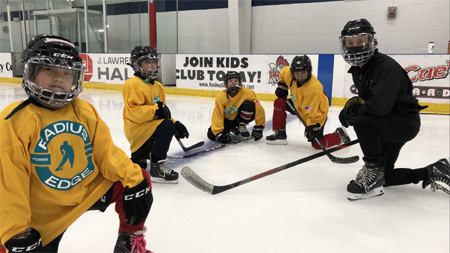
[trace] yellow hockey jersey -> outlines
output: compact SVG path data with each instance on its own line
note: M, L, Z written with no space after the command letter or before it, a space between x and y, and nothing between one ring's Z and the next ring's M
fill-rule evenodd
M279 82L285 83L288 87L290 93L288 98L292 98L300 115L305 122L307 126L314 125L318 123L323 126L327 118L329 107L329 103L328 99L326 95L323 91L323 86L317 78L312 74L310 79L300 87L297 87L297 83L293 78L289 66L285 66L281 71L279 75Z
M122 92L124 103L123 115L125 135L130 144L130 148L132 153L138 150L153 134L163 119L156 119L155 113L158 108L157 102L160 101L167 105L163 85L159 82L154 80L154 84L146 83L139 77L136 76L126 80L123 87ZM175 121L172 117L172 121L175 122Z
M15 102L6 107L0 114L0 241L2 245L12 237L25 231L27 227L31 227L40 232L44 246L61 234L76 220L107 192L114 182L120 181L124 187L134 187L144 179L140 168L137 164L133 164L129 158L121 149L114 145L109 129L93 106L84 100L77 98L64 108L55 110L50 110L31 103L17 112L9 119L5 119L21 102Z
M211 128L212 132L216 135L224 130L224 119L232 121L238 116L238 109L244 101L250 101L255 103L255 125L265 127L265 113L264 109L260 103L257 99L254 91L248 88L240 88L239 92L233 97L229 96L226 90L219 92L215 99L215 107L213 111Z

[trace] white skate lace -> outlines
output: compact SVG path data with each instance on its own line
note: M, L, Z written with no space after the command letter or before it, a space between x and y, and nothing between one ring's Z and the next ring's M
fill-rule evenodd
M164 175L171 175L173 170L166 167L164 166L166 165L162 164L160 166L160 170L162 171Z
M355 182L362 187L364 187L365 191L368 192L369 192L369 185L374 182L372 181L376 178L377 172L377 171L366 167L364 164L362 168L359 172L358 171Z
M430 188L434 193L436 190L440 190L450 195L450 190L439 184L436 182L441 182L445 184L450 188L450 183L449 178L441 176L440 177L436 177L432 179L431 180ZM444 170L445 171L448 170L449 165L448 160L441 159L440 161L445 168L441 170L440 170L434 166L433 170L437 170L440 171L445 174Z

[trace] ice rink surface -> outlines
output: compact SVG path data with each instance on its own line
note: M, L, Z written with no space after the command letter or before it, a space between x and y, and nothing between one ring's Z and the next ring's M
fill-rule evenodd
M346 196L346 186L362 166L362 161L348 165L333 163L324 156L216 195L210 195L194 187L180 176L178 185L153 184L154 202L146 224L148 230L146 234L147 248L157 253L195 253L199 252L216 253L240 252L244 253L337 252L402 252L407 253L418 252L449 253L449 196L442 192L433 192L428 188L423 191L421 184L399 186L386 188L383 196L367 200L349 202ZM208 182L215 185L229 184L261 173L318 152L312 148L303 136L304 129L294 115L288 115L287 133L288 146L274 146L265 144L265 136L271 135L272 102L261 102L266 112L267 125L262 140L245 142L186 159L169 159L169 165L178 172L187 165ZM67 230L60 244L60 253L113 252L118 230L118 218L111 205L104 214L96 211L87 212ZM417 137L405 145L397 162L397 167L410 168L423 167L449 155L449 115L422 114L422 128ZM186 147L201 141L207 142L203 148L214 146L206 137L214 105L214 98L208 98L167 95L167 104L174 118L184 123L190 133L190 138L182 140ZM122 115L123 102L120 91L86 89L80 97L92 103L110 128L115 143L130 155L129 145L124 135ZM25 94L20 84L0 83L0 109L14 101L25 99ZM331 106L325 133L333 132L340 124L337 116L341 108ZM357 155L363 156L357 144L332 154L342 157ZM168 155L180 155L184 153L174 138ZM357 137L350 127L348 131L353 140ZM252 130L253 122L247 127Z

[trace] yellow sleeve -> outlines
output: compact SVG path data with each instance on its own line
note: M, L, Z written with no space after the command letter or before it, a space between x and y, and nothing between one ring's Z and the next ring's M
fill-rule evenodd
M252 102L256 103L255 104L255 126L261 126L265 127L265 111L260 102L257 98L255 93L253 90L249 89L247 89L251 92L253 99L252 97Z
M289 66L285 66L280 72L279 77L279 82L286 84L289 88L292 80L292 75Z
M316 125L318 122L322 127L325 122L327 117L329 105L328 104L328 99L323 91L323 87L319 81L312 75L311 79L300 88L301 92L299 96L301 99L298 105L298 109L307 126Z
M156 104L153 103L152 99L148 93L148 89L139 89L140 84L138 82L135 78L131 78L126 81L122 90L122 94L124 102L124 116L131 121L139 124L145 122L153 120L155 117L155 113L158 108ZM165 103L165 96L158 94L160 99Z
M212 132L216 135L224 130L224 120L225 116L224 116L226 105L227 98L226 97L226 91L223 91L218 94L215 99L215 105L212 116L211 123L211 128Z
M107 179L113 182L120 181L124 187L134 187L144 180L141 169L138 164L133 164L131 160L125 152L114 144L110 131L106 123L102 120L93 106L89 104L96 117L96 126L89 126L95 128L92 141L93 153L95 158L95 162L103 176Z
M13 103L4 109L0 115L1 119L0 130L1 128L0 141L0 225L0 244L3 244L12 237L26 230L31 220L30 193L30 182L31 172L29 169L28 158L29 156L27 148L29 141L27 137L20 138L20 134L23 128L16 128L12 123L13 117L8 120L2 120L20 103ZM31 125L33 122L21 122L25 125Z

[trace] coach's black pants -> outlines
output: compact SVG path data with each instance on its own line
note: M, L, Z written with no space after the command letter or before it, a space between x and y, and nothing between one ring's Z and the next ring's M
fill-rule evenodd
M414 183L416 184L427 178L427 171L423 168L419 169L399 168L394 169L396 161L399 155L401 149L405 143L415 138L420 129L420 117L418 113L404 114L393 113L386 116L381 117L365 114L357 116L353 124L356 133L359 140L362 151L366 160L371 161L383 159L385 164L385 186L400 185Z

